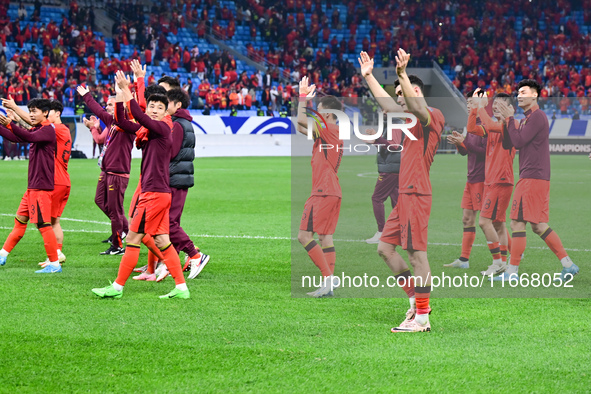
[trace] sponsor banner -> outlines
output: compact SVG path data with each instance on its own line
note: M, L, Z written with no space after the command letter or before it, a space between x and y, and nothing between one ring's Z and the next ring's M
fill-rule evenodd
M207 116L192 114L193 118L193 125L194 129L197 134L239 134L243 135L248 134L256 135L263 134L292 134L292 123L290 118L270 117L257 116L243 117L220 116L216 115L211 116Z
M557 139L551 138L549 142L550 142L549 147L551 154L585 154L587 155L591 153L591 139L583 139L569 138Z

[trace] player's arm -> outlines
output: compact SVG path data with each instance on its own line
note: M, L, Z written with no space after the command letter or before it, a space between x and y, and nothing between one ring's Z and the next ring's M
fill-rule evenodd
M305 135L309 134L308 133L308 119L306 115L306 109L309 101L315 97L315 84L309 85L308 77L304 76L301 80L299 84L299 96L298 105L297 122L296 127L297 131ZM314 132L317 132L317 126L318 125L314 124Z
M15 114L25 123L31 126L33 126L33 125L32 121L31 121L28 113L23 110L19 107L11 96L9 96L8 99L2 99L2 103L5 108L14 111ZM27 126L22 125L25 127Z
M481 137L486 136L487 133L485 128L481 125L477 125L477 119L478 117L476 108L472 108L470 112L468 117L467 130L468 133L476 135L481 136Z
M122 130L127 133L134 134L142 127L137 123L132 122L126 118L125 113L125 109L123 101L117 101L115 111L115 124Z
M142 66L140 62L136 59L131 61L130 67L134 74L134 80L136 84L137 99L140 107L145 108L147 107L145 96L145 85L146 65Z
M101 105L96 102L90 93L89 89L82 87L81 85L77 87L77 91L83 99L86 105L90 110L93 113L106 125L111 125L114 121L114 117L107 112Z
M448 135L447 140L451 143L455 145L459 153L463 156L467 155L468 151L465 145L464 146L465 138L462 134L461 134L456 131L453 131L451 135Z
M374 64L374 60L370 58L368 54L363 51L358 59L359 63L360 63L361 73L365 80L372 94L384 112L403 112L403 108L398 104L394 98L389 95L373 75L372 73Z
M474 137L470 138L467 136L464 141L464 145L468 151L474 153L478 155L484 155L486 152L486 145L483 145L482 142L483 138L479 137Z
M502 123L496 122L489 116L485 108L478 108L477 113L481 121L483 126L487 132L494 133L503 133L503 128Z
M536 113L532 114L521 130L517 128L513 116L507 118L507 131L513 145L516 149L520 149L530 143L544 127L544 118L546 115L541 111L536 111Z
M44 126L36 130L31 131L21 127L14 123L10 123L10 127L14 134L26 142L32 143L47 142L52 142L56 141L56 135L54 127L52 125Z
M0 115L0 136L1 136L6 140L16 143L20 143L25 142L25 141L15 135L14 134L11 130L12 125L11 127L10 119L9 119L2 115Z
M427 103L426 102L424 97L420 97L415 91L406 72L406 68L410 57L401 47L398 51L396 58L397 66L397 71L403 96L405 97L408 111L416 116L422 125L428 126L431 122L431 118Z

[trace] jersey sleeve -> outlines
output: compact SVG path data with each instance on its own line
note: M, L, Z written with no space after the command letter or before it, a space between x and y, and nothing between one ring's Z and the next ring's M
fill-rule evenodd
M488 115L487 111L483 108L478 108L478 116L487 134L488 133L503 133L503 126L500 122L496 122Z
M486 131L484 127L482 125L478 125L477 122L478 116L476 108L473 108L470 112L468 117L467 130L468 133L480 136L484 136L486 135Z

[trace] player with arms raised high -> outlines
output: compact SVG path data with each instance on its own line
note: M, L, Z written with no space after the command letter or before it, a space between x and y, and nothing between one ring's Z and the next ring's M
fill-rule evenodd
M429 314L431 310L429 303L431 287L431 272L427 256L427 245L428 227L432 197L429 171L439 144L445 121L442 112L428 106L423 95L423 82L416 76L408 76L406 70L410 56L403 49L399 49L396 58L398 79L395 83L397 101L389 96L372 74L373 61L366 52L361 52L359 60L362 74L376 99L385 112L408 112L417 118L417 124L408 130L418 139L405 138L402 151L399 182L399 200L388 219L378 246L378 252L392 271L409 298L410 306L405 319L398 327L392 328L392 332L419 332L430 331ZM408 265L396 251L398 244L407 252L419 286L415 286Z
M517 127L514 118L514 108L506 103L500 103L499 110L507 128L507 132L514 147L520 151L519 158L520 178L515 188L511 210L511 225L513 240L510 263L506 271L494 280L507 280L518 275L518 270L522 255L526 247L526 224L530 223L533 231L542 238L560 261L563 267L562 271L557 279L562 281L570 279L579 272L579 268L571 259L566 252L558 235L548 225L549 218L550 176L549 123L546 115L539 107L537 100L541 91L541 87L536 81L529 79L521 81L518 85L518 105L524 112L525 118L521 120Z
M335 96L325 96L320 99L317 107L318 111L326 123L326 127L314 126L314 142L312 156L312 194L305 204L298 235L299 242L303 245L312 261L320 270L323 277L323 285L315 291L307 294L313 297L323 297L332 295L335 284L333 279L336 257L333 239L339 216L342 196L338 178L338 172L343 152L342 148L343 142L339 138L339 129L336 123L336 115L323 111L332 109L337 110L342 110L342 104ZM307 135L307 118L306 113L307 101L315 97L315 85L309 85L307 77L303 77L299 85L299 96L297 126L298 132ZM312 236L317 232L322 248L317 243Z

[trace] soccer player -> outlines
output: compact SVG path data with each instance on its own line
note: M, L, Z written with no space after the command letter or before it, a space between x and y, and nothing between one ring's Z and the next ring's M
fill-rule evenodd
M520 151L519 158L519 174L520 178L515 188L510 216L513 241L509 266L503 274L493 279L498 280L509 280L511 275L518 276L518 270L522 254L526 247L526 224L530 223L532 230L541 237L560 261L563 267L558 280L562 281L570 279L579 272L579 268L567 254L558 235L548 226L549 216L550 160L549 145L549 126L547 116L539 107L537 100L541 91L541 87L535 80L527 79L521 81L518 85L518 105L524 112L525 118L521 120L517 127L514 118L514 108L506 103L501 103L499 111L505 123L510 140L513 146Z
M61 102L57 100L51 100L49 114L47 120L54 125L56 136L56 151L54 176L55 174L54 187L52 194L51 221L52 227L56 236L58 252L58 259L61 265L66 261L66 256L62 253L64 236L60 222L60 218L67 203L70 193L71 186L68 171L68 165L71 152L71 134L70 130L61 120L61 115L63 111L63 106ZM20 108L12 98L7 99L2 99L3 105L8 109L12 110L27 126L32 125L29 114ZM49 264L49 258L38 264L44 267Z
M514 182L513 165L513 160L515 156L515 150L508 142L499 111L499 107L502 103L510 105L510 96L505 93L498 93L493 99L492 110L496 120L491 119L485 108L488 104L486 93L482 94L480 89L475 89L473 101L476 101L469 114L467 129L468 133L480 136L487 136L487 144L485 170L485 179L479 224L486 237L488 246L493 259L492 263L486 270L481 272L482 275L500 274L507 269L507 253L510 241L505 225L506 219L506 212L510 202Z
M131 166L131 152L133 147L134 135L120 131L115 124L114 113L115 97L109 97L106 108L102 108L94 99L87 88L80 85L77 90L83 99L86 105L106 126L109 130L99 157L98 165L101 169L96 191L95 200L96 205L100 208L111 221L111 246L100 255L121 255L125 252L122 242L124 234L128 233L128 223L123 206L125 192L128 185Z
M342 194L338 178L338 172L343 152L342 148L343 142L339 138L339 132L336 115L322 111L329 109L343 110L341 102L335 96L324 96L319 101L317 109L322 116L326 123L326 128L315 125L313 137L314 141L311 164L312 168L312 192L305 204L298 235L298 241L303 245L312 261L320 270L323 277L323 286L307 294L316 298L334 295L332 290L336 287L333 278L336 258L333 237L337 224L340 210ZM308 100L315 96L315 85L310 86L307 77L303 77L299 85L299 95L297 129L300 133L307 135L307 118L305 112ZM322 247L313 239L314 233L318 233L318 237Z
M462 249L460 257L449 264L444 264L444 267L462 268L465 269L469 268L469 259L476 234L475 223L477 213L481 210L483 192L485 176L485 162L487 141L487 137L482 137L467 133L465 137L458 132L454 131L452 135L448 136L448 141L454 144L459 152L462 156L468 156L468 169L467 180L462 199L461 206L463 213L462 221L464 226L463 230ZM467 100L468 108L468 113L470 113L473 105L472 100L473 91L468 94Z
M169 212L171 200L169 182L169 162L172 146L172 121L167 115L168 99L163 95L154 94L148 98L146 114L143 112L133 97L129 88L130 81L126 77L122 71L118 71L115 78L117 84L122 91L118 94L116 108L116 118L117 124L127 131L130 123L135 125L124 117L123 102L129 102L129 107L133 116L141 125L147 129L146 140L141 142L143 150L141 168L141 193L134 211L127 240L127 248L121 261L117 278L112 284L106 287L92 289L93 293L100 297L120 298L123 292L123 288L137 263L139 257L140 243L145 234L152 235L156 244L162 252L165 264L175 280L176 287L169 293L159 298L190 298L190 293L185 282L178 254L171 246L169 235Z
M372 74L374 60L365 52L361 52L359 60L362 74L375 98L385 112L408 112L416 117L417 124L409 130L417 140L405 138L402 151L399 182L399 201L388 218L378 245L378 253L393 272L399 284L404 290L409 298L410 306L405 319L398 327L392 328L391 332L421 332L430 331L429 314L431 310L429 303L431 287L431 272L427 256L428 223L430 214L432 196L429 171L439 144L445 121L442 113L437 109L429 107L424 98L422 81L416 76L409 76L406 71L410 55L400 48L396 57L398 79L394 84L397 97L397 102L384 90ZM407 252L418 284L412 279L409 267L395 249L399 245Z
M0 265L5 265L8 255L23 237L29 220L36 224L43 238L46 252L50 262L47 266L35 273L56 273L63 272L58 258L56 237L51 224L52 194L54 189L55 179L55 173L56 135L55 126L50 123L47 118L51 109L51 101L46 99L33 99L27 105L30 112L29 118L34 126L31 130L24 129L0 114L0 135L9 140L16 142L26 142L31 143L28 174L28 186L16 214L14 227L0 252Z

